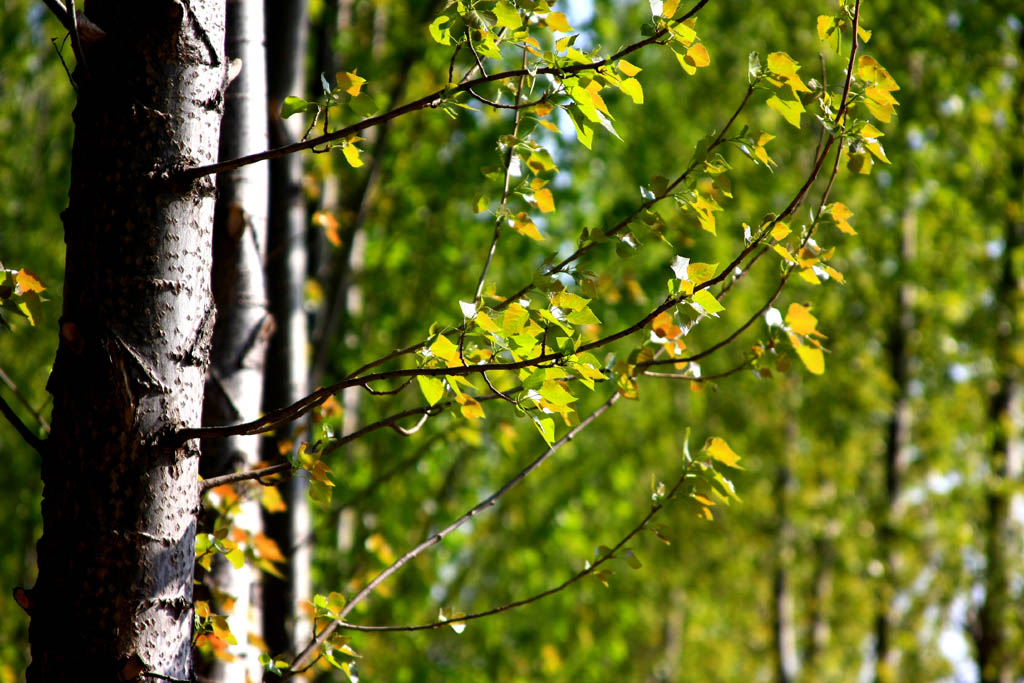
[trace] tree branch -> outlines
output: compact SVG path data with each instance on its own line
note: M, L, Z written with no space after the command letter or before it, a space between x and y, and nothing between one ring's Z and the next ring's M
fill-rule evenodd
M630 45L607 58L587 64L576 64L564 67L543 67L533 72L523 68L478 77L461 83L450 88L441 89L379 115L369 117L349 126L317 137L234 159L192 168L178 170L172 174L176 180L189 182L204 176L229 171L257 162L278 158L325 144L354 134L411 112L439 106L445 96L460 92L467 92L483 84L524 76L551 75L561 78L589 71L597 71L646 46L657 43L669 33L670 28L664 28L650 36ZM674 26L696 14L709 0L701 0L682 17L671 22Z
M44 4L49 8L52 13L69 33L75 33L75 27L67 8L61 0L43 0Z
M4 399L0 395L0 412L16 430L23 440L41 455L44 455L45 447L45 442L30 430Z

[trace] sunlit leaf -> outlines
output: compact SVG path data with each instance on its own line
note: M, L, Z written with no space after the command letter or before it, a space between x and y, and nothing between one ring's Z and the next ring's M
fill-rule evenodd
M708 456L717 461L729 467L737 469L744 469L738 465L740 458L731 448L724 439L717 437L710 437L703 448Z

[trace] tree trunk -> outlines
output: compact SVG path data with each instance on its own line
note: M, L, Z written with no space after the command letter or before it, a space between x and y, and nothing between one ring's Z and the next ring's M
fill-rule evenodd
M267 306L263 267L266 250L268 169L265 164L252 164L221 175L217 179L218 194L214 224L213 293L218 312L204 402L204 424L227 424L254 420L260 415L267 340L273 324ZM241 67L225 94L224 117L220 141L220 159L230 159L261 151L268 147L266 107L266 73L262 0L228 0L226 50L234 72ZM239 643L228 648L231 660L217 658L206 677L216 681L258 680L262 675L258 650L249 642L248 633L262 634L258 568L249 562L236 570L224 557L215 558L210 578L217 593L231 598L229 611L217 604L217 612L227 612L229 627ZM204 458L200 473L206 477L255 468L260 459L260 437L255 435L209 440L202 444ZM238 503L229 510L230 523L243 534L229 538L244 541L262 533L260 506L253 486L237 485Z
M1024 145L1019 138L1024 132L1024 65L1020 61L1024 54L1024 35L1018 53L1017 86L1013 109L1014 137L1009 140L1011 186L1017 182L1016 211L1008 210L1005 225L1000 277L995 294L997 305L995 325L993 331L995 346L993 357L996 373L996 389L989 403L989 419L993 435L985 497L987 517L984 521L984 542L985 566L983 580L985 592L974 629L977 663L982 683L1008 683L1021 674L1018 642L1012 640L1022 627L1019 611L1015 608L1010 583L1013 572L1014 550L1020 543L1020 526L1015 527L1011 517L1011 504L1014 491L1018 489L1024 462L1024 446L1022 442L1021 369L1019 359L1021 306L1024 301L1024 274L1021 270L1019 256L1024 240L1024 223L1020 211L1024 178Z
M267 410L290 404L308 393L309 361L307 322L304 306L304 290L307 273L306 227L308 223L301 189L302 163L298 156L288 156L271 162L270 217L267 269L269 299L277 330L269 346L264 401ZM268 514L265 518L268 534L278 543L288 561L284 571L286 581L267 579L264 590L264 636L273 654L301 650L311 637L311 626L300 606L311 599L311 517L306 492L308 479L296 477L280 486L288 510L283 514ZM268 96L271 144L280 146L297 140L302 134L300 117L282 120L279 114L285 96L304 94L303 62L307 41L306 4L304 0L266 0ZM280 461L276 443L268 441L265 457L268 461Z
M48 388L54 398L52 430L42 462L44 534L38 544L39 577L30 595L32 661L28 681L75 681L86 673L95 680L129 679L144 671L184 680L192 677L192 587L197 510L198 443L169 447L166 438L181 427L199 425L214 313L210 284L214 189L212 178L179 184L169 176L175 169L215 161L226 69L223 57L224 4L222 0L131 2L123 0L90 0L88 17L106 33L100 41L85 44L85 61L75 69L79 92L68 209L63 214L67 259L59 348Z

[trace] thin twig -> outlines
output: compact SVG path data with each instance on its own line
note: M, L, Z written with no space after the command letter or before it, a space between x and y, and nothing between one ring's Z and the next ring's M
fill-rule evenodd
M234 473L204 479L200 484L200 492L201 494L218 486L256 479L261 485L270 485L262 479L270 476L288 471L292 468L290 463L286 462L254 470Z
M340 612L338 618L342 620L381 584L408 562L446 537L485 510L495 505L497 501L539 467L563 446L571 441L584 429L618 401L622 394L616 392L599 407L565 435L553 444L538 457L499 489L476 505L450 524L432 535L415 547L404 554L380 573L352 598ZM338 627L340 622L336 621L328 625L296 658L292 666L292 670L299 670L310 662L318 649Z
M596 571L601 565L614 558L616 553L637 535L645 529L652 518L666 506L663 502L653 505L639 523L635 526L613 546L588 566L556 586L526 598L507 603L484 611L467 614L451 620L412 625L359 625L342 621L338 625L338 629L368 632L413 631L434 629L479 619L504 612L536 602L562 591ZM665 497L665 500L671 500L685 483L688 473L686 470Z

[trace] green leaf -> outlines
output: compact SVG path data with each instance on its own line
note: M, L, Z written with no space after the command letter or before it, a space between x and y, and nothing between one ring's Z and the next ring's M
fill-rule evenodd
M287 96L282 104L281 111L281 118L288 118L294 114L307 111L315 105L299 97L291 96Z
M554 443L555 439L555 431L553 418L545 416L543 417L533 416L533 423L544 439L549 445Z
M451 21L451 17L444 15L440 15L429 26L429 30L430 34L435 41L443 45L450 45L450 33L449 29L443 29L442 26Z
M440 378L432 376L418 375L417 380L423 395L431 406L436 405L444 395L445 391L444 386L444 382Z
M590 151L593 139L593 128L581 112L579 107L574 104L568 107L567 110L576 130L577 138L582 145Z
M709 315L717 317L717 313L725 310L724 306L706 289L702 289L692 296L692 303L699 305L702 310Z
M513 7L505 0L500 0L493 9L496 19L497 26L504 27L511 29L516 29L522 26L522 19L517 10Z

